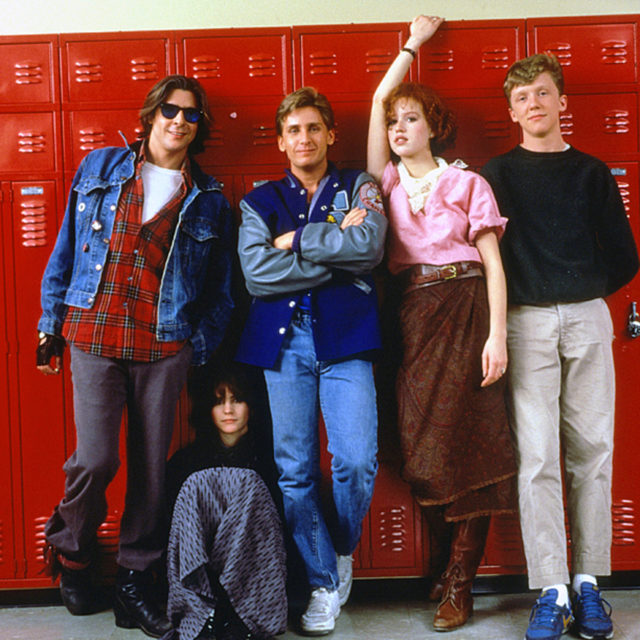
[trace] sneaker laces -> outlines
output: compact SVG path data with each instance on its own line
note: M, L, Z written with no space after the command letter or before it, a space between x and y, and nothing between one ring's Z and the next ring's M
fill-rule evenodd
M324 613L322 614L331 612L331 608L327 590L323 587L312 590L311 599L307 609L307 614Z
M553 628L556 617L560 608L556 603L552 596L542 596L536 600L536 603L532 609L529 620L530 624L532 622L538 626L545 626L549 628Z
M605 620L610 619L612 611L612 607L609 602L604 599L597 588L587 589L578 596L578 602L585 619L592 619Z

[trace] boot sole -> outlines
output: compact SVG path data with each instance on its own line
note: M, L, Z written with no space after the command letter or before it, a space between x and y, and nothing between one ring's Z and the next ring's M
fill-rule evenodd
M135 621L125 613L122 610L123 607L116 598L114 605L115 623L117 627L128 629L139 629L149 637L160 638L164 635L164 632L160 633L150 630L143 625Z

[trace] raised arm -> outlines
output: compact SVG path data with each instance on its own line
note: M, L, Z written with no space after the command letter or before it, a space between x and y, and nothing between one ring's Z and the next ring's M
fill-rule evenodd
M413 20L410 26L410 36L404 46L391 65L374 93L371 110L368 136L367 159L367 171L380 183L384 169L390 158L390 150L387 135L387 129L383 107L383 101L397 85L401 83L407 73L414 58L422 44L430 39L445 19L439 17L419 15Z

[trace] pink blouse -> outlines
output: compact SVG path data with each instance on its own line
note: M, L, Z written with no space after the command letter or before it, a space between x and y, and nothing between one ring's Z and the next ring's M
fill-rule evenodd
M496 201L488 182L474 172L451 165L441 174L422 211L415 214L411 212L406 191L401 185L397 168L393 162L388 162L382 177L382 193L386 200L389 223L387 254L388 267L394 275L415 264L425 264L442 265L465 260L481 261L480 255L474 244L477 235L483 230L492 229L500 240L503 234L508 219L500 216Z

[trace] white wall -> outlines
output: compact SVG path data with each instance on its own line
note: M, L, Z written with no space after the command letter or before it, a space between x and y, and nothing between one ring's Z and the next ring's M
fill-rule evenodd
M157 0L0 0L0 35L175 29L272 26L294 25L409 21L417 13L443 15L450 20L473 19L524 18L529 17L640 13L640 0L451 0L436 2L432 0Z

